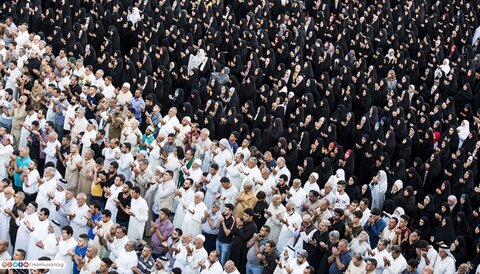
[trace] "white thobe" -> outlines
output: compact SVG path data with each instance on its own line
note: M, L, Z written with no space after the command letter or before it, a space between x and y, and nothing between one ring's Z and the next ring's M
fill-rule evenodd
M294 203L295 207L295 209L300 215L302 212L302 206L304 202L307 197L307 194L303 188L301 186L299 189L295 190L293 186L292 186L289 191L292 195L291 197L286 199L287 202L291 202Z
M273 177L271 176L270 176L266 179L265 180L262 176L259 180L260 182L255 185L255 190L257 194L259 191L263 191L266 195L266 201L269 205L272 201L272 187L277 185Z
M288 263L290 267L291 267L293 271L290 273L287 272L285 268L284 267L280 273L285 274L303 274L306 267L310 265L308 263L306 260L303 264L299 265L297 264L296 259L297 258L291 258Z
M437 259L438 253L432 246L429 246L427 253L427 257L430 262L431 263L427 266L433 267ZM427 265L424 257L422 255L419 263L417 267L417 271L420 273L422 273L424 269Z
M125 245L129 240L128 236L124 236L123 238L117 238L116 236L112 243L108 242L108 249L110 250L110 254L109 258L113 261L114 261L118 258L121 253L125 251Z
M232 163L232 164L226 167L225 170L225 176L229 178L231 182L237 189L238 190L242 186L242 182L243 178L242 173L239 171L245 169L245 167L243 163Z
M381 251L379 251L377 247L372 251L375 253L373 256L368 255L367 258L373 258L377 261L377 265L376 270L375 269L376 274L382 274L385 268L383 259L385 256L388 260L392 261L394 259L390 256L392 255L385 249Z
M182 197L175 196L175 200L177 204L176 211L173 223L174 228L175 227L182 227L182 224L187 211L186 207L191 203L194 201L194 191L190 187L186 192L183 187L179 189L182 194Z
M456 269L455 265L455 261L452 257L448 256L447 257L443 259L439 256L437 256L437 259L435 263L434 272L436 274L444 274L455 273Z
M35 231L31 232L28 246L27 255L27 260L38 260L42 252L42 248L41 250L36 244L37 242L42 241L47 237L48 233L49 220L47 219L43 221L40 221L37 217L37 219L32 225Z
M270 228L270 232L268 236L268 239L278 242L280 232L281 232L282 228L282 224L278 218L277 215L279 214L283 217L286 212L286 211L285 207L281 204L279 206L275 206L272 204L274 203L270 204L267 210L272 214L268 216L265 212L264 217L268 219L266 220L265 225L268 225Z
M50 199L50 205L49 209L50 211L49 219L52 220L58 220L60 219L58 215L59 215L57 210L56 209L56 205L52 202L54 201L58 201L60 204L60 206L65 199L65 190L60 191L59 192L57 188L54 193L53 192L54 197L51 201Z
M0 144L0 179L8 178L9 176L6 168L5 165L6 164L10 163L10 154L11 156L14 150L12 146L12 145L3 146L3 144Z
M122 153L118 162L119 166L118 170L118 174L121 174L125 176L125 180L128 181L130 181L132 176L132 173L130 165L133 163L134 163L134 158L132 153Z
M155 170L158 166L162 166L162 161L160 157L160 150L161 150L160 146L164 147L163 146L163 144L157 144L157 140L156 139L150 144L152 147L152 148L149 153L148 159L149 161L149 166L152 171L155 172Z
M106 235L110 233L110 229L113 224L113 223L110 219L110 221L106 223L102 223L104 222L100 220L101 226L99 229L96 225L94 229L93 230L94 235L95 233L94 242L97 245L98 249L97 255L100 257L108 257L109 253L107 249L102 245L100 243L100 239L98 235L96 235L97 231L99 231L101 236L107 241Z
M80 207L79 207L77 203L74 203L70 209L70 212L76 213L75 214L74 218L70 220L70 226L72 227L73 231L73 235L75 239L78 239L79 235L84 234L88 234L88 232L89 228L87 224L88 222L87 218L85 217L88 213L89 207L86 203Z
M113 185L110 187L111 195L109 196L106 195L107 199L106 206L105 204L105 209L107 209L111 211L112 218L110 219L115 220L116 220L116 216L118 212L118 208L116 206L116 202L115 204L114 198L117 198L119 193L123 191L123 185L119 186Z
M316 182L312 184L313 183L307 182L303 187L303 188L307 194L312 190L314 190L320 193L320 189L318 184Z
M143 239L143 235L145 227L145 224L148 219L148 212L149 208L144 198L140 197L137 199L132 198L131 202L130 211L134 214L129 218L128 233L128 238L132 240L139 240Z
M204 202L207 208L210 208L213 202L217 200L216 196L219 192L220 194L221 185L220 180L220 176L217 174L213 176L210 174L208 174L207 179L208 181L209 179L209 183L202 188L206 191L204 199Z
M102 260L97 256L92 259L90 259L87 257L85 257L85 261L86 265L81 269L80 274L90 274L93 272L97 271L100 267Z
M159 133L160 134L165 134L165 136L168 136L168 134L176 132L174 128L176 126L180 126L180 123L177 117L175 116L171 117L168 115L164 117L163 116L162 121L165 121L165 124L161 125L162 124L158 125L161 126Z
M5 212L5 209L11 209L14 207L15 203L15 198L12 196L1 205L0 206L0 240L6 240L10 243L9 229L10 223L10 219L11 219L10 215Z
M223 174L223 171L226 165L226 160L230 160L230 162L233 158L232 152L228 149L224 149L223 152L221 149L217 149L218 153L213 158L213 162L217 164L219 167L219 171L218 169L219 174Z
M212 264L208 259L205 265L207 267L200 272L202 274L218 274L222 272L223 270L223 269L219 261L216 261L216 262Z
M286 175L288 179L286 183L289 184L289 182L291 178L291 173L287 167L286 166L281 168L276 172L275 179L278 184L279 180L279 179L281 175Z
M383 272L383 274L397 274L403 272L407 267L407 262L403 255L400 254L396 259L390 260L390 266L386 267ZM446 272L449 273L454 273L452 272ZM437 274L436 270L435 273Z
M77 241L72 237L65 241L61 239L59 242L58 247L58 251L54 257L54 261L61 261L65 262L65 268L61 269L51 269L50 272L52 274L71 274L73 271L73 262L71 256L67 253L71 250L74 251L77 245Z
M201 226L201 220L204 216L204 212L208 209L204 203L202 202L196 204L193 202L188 205L188 209L182 223L182 229L184 233L189 233L193 235L191 236L201 234L202 231ZM194 213L193 214L189 211L194 211Z
M254 168L250 168L247 166L246 166L243 171L244 177L242 181L242 185L240 189L243 189L243 186L247 180L254 182L253 178L255 178L258 180L262 178L260 169L256 166Z
M57 244L56 237L55 233L49 233L43 241L43 244L44 246L41 252L39 257L49 257L52 261L58 252L58 248Z
M187 264L185 268L185 274L196 274L200 273L201 268L198 265L199 261L204 263L206 262L208 258L208 254L206 250L202 247L201 249L196 249L192 252L192 256L187 256Z
M102 150L102 154L104 157L104 166L105 170L108 170L111 162L118 160L115 158L116 153L121 153L121 151L119 147L118 146L114 148L109 148L107 147Z
M221 195L220 200L222 204L222 209L221 207L222 211L225 205L226 204L230 204L235 205L236 201L236 197L237 197L239 193L237 188L232 184L230 188L226 189L222 187L221 190Z
M45 163L52 162L56 167L57 162L56 153L57 152L56 148L57 146L60 147L61 145L59 141L57 140L56 140L53 142L48 141L46 146L43 150L44 153L46 154Z
M37 186L38 188L38 194L36 198L36 201L38 205L37 211L40 211L40 209L45 208L50 208L50 202L47 194L50 192L52 193L55 191L56 187L56 179L52 178Z
M16 223L19 227L17 233L15 248L15 249L19 249L28 250L28 246L31 233L30 232L24 222L28 221L29 223L34 224L35 221L38 220L38 216L36 212L30 215L25 212L24 218L22 219L18 218L16 219Z
M279 235L278 239L281 239L281 241L278 241L277 248L277 250L284 250L286 246L290 245L291 246L295 245L295 240L298 236L302 221L302 217L301 216L298 212L294 211L293 215L289 215L289 213L285 212L283 216L284 219L288 220L288 227L286 224L282 224L282 228Z
M137 256L135 252L136 251L132 251L126 252L128 251L124 251L122 252L121 252L116 261L115 261L117 265L117 272L120 274L133 274L132 267L137 266L138 262Z

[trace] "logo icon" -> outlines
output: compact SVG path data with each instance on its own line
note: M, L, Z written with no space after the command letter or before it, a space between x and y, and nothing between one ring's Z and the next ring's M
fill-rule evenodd
M3 268L6 268L7 266L7 262L3 262L2 265Z
M28 262L24 262L23 265L25 268L29 266L29 263Z
M18 263L17 262L13 262L13 266L14 268L18 267Z
M10 269L12 266L12 262L8 262L7 265Z
M23 265L23 262L19 262L18 265L18 267L23 267L24 263Z

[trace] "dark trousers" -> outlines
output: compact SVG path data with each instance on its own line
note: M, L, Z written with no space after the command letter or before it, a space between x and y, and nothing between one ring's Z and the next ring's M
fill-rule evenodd
M210 234L203 232L202 234L204 235L206 240L205 239L204 247L208 254L212 251L216 249L216 244L217 236L219 235Z
M37 196L37 193L31 194L29 194L25 193L25 197L24 201L25 205L29 205L28 204L35 201Z

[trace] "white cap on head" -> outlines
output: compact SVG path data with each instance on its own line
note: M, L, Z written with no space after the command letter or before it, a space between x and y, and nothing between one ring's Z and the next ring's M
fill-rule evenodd
M203 241L204 243L206 239L204 235L200 234L195 237L195 238Z

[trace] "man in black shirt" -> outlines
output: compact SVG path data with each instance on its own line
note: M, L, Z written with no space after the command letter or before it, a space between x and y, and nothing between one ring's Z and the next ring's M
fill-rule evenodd
M220 255L220 262L223 267L228 258L230 251L232 243L233 236L236 231L236 223L235 219L232 215L234 208L234 204L226 203L222 214L219 218L220 223L220 227L219 232L216 243L216 249Z
M241 269L238 270L242 273L245 273L246 259L247 247L247 243L253 236L257 230L257 225L253 222L254 210L251 208L246 208L244 212L242 220L238 219L236 221L237 228L237 232L234 237L232 243L230 255L230 259Z
M123 192L120 192L115 200L118 210L118 212L116 218L116 223L128 229L129 222L130 216L127 212L131 205L131 201L132 197L131 196L130 191L133 186L131 182L127 181L123 186Z

